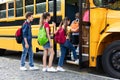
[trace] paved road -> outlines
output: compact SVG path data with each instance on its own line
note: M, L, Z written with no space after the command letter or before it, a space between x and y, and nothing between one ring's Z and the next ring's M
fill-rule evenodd
M41 61L37 62L39 61L35 61L35 65L39 67L40 69L36 71L29 71L31 70L25 71L20 71L19 69L20 61L20 57L18 56L11 57L9 56L1 56L0 59L0 80L115 80L115 79L103 76L96 75L89 73L82 71L84 72L80 72L69 70L71 69L64 67L68 70L66 72L62 72L52 73L44 72L40 71L42 70L42 66ZM28 62L25 63L28 65Z

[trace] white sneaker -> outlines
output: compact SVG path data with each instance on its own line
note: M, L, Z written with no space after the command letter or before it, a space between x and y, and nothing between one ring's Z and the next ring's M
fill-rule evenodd
M25 71L28 69L25 67L20 67L20 70Z
M43 72L47 72L47 68L43 68L42 70Z
M79 59L75 60L75 63L78 64L79 64Z
M38 70L40 68L33 66L35 67L29 67L30 70Z
M65 72L64 71L66 70L61 67L57 67L57 71Z
M57 72L57 70L53 67L51 67L46 69L48 70L46 71L51 72Z

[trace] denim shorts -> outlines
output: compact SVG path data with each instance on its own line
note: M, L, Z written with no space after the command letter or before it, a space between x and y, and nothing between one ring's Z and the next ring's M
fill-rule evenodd
M45 49L51 48L50 47L50 42L49 41L42 47Z

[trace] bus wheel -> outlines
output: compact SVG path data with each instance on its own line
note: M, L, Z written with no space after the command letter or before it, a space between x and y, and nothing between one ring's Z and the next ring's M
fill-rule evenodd
M0 49L0 56L3 56L6 50L4 49Z
M108 46L105 50L102 57L102 65L105 72L109 75L115 78L120 78L120 41L116 41L114 42L109 45Z

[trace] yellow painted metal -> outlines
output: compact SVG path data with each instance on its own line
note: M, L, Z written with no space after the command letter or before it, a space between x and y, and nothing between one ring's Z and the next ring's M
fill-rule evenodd
M36 0L34 0L34 16L36 13Z
M8 18L8 1L6 4L6 18Z
M25 0L23 0L23 17L25 14Z
M120 11L112 10L104 8L92 8L96 6L93 4L93 0L90 0L90 9L91 7L90 12L91 12L90 17L91 26L90 27L90 49L89 66L92 67L96 67L97 60L97 56L102 55L103 55L103 52L108 45L109 44L111 43L115 40L120 40L117 36L113 36L116 37L118 38L116 39L109 38L113 35L115 34L113 33L118 33L119 35L120 31L120 25L119 27L120 21Z
M90 9L91 14L90 15L90 20L91 24L90 29L90 55L89 59L90 57L89 61L90 59L90 64L89 65L93 67L97 66L96 65L97 53L96 49L97 51L97 46L99 42L100 38L100 32L105 28L106 24L106 17L107 9L101 8L93 8L95 9Z
M46 12L48 12L49 8L49 0L46 0Z
M61 7L62 19L66 18L65 17L65 0L61 0Z

